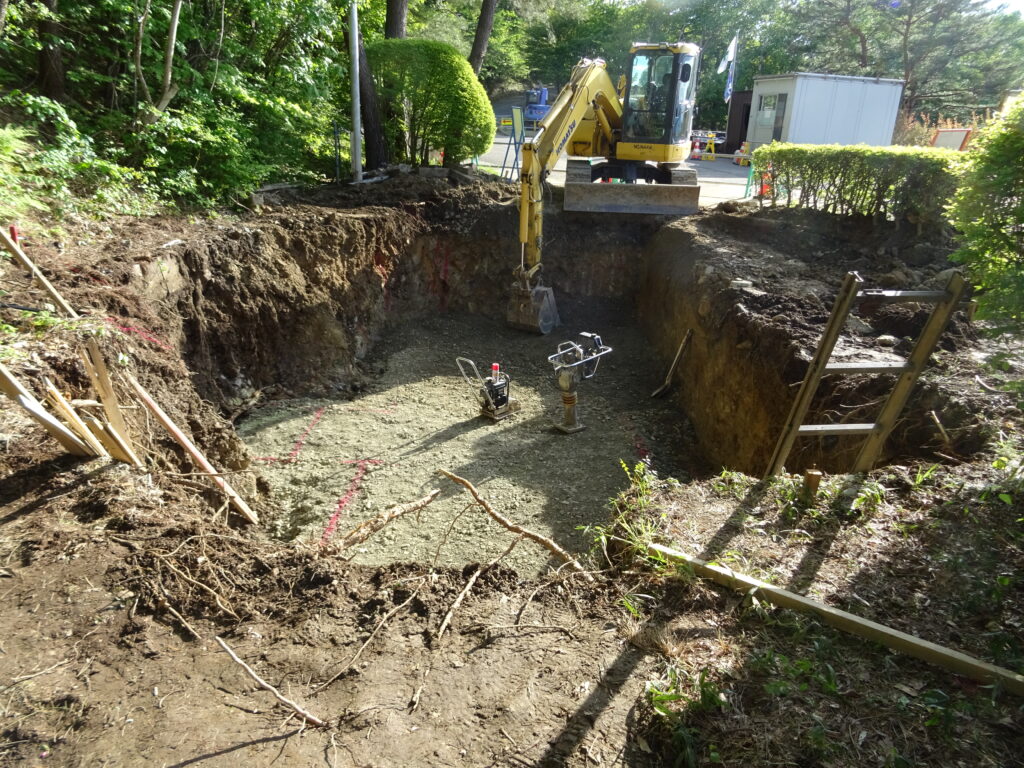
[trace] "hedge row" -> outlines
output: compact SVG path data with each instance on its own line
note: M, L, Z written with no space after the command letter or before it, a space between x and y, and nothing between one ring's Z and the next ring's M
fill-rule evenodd
M755 179L767 186L764 197L774 205L782 201L787 205L814 208L845 215L862 215L897 220L908 219L922 225L938 223L944 218L944 210L957 185L953 164L960 153L951 150L898 146L882 147L773 143L756 149L753 155Z

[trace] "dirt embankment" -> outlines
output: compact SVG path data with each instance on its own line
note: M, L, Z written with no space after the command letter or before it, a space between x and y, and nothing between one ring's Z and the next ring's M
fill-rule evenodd
M944 287L948 275L947 242L903 242L901 234L819 214L788 211L767 211L755 216L712 214L668 224L657 233L648 247L646 279L639 294L640 318L661 358L668 359L688 328L696 332L681 370L680 405L691 419L709 463L758 475L764 471L825 325L836 293L846 271L857 270L868 287L911 289ZM963 383L970 378L962 354L976 337L962 312L953 319L931 367L916 388L889 442L887 456L927 456L939 451L972 454L992 436L988 424L1001 407ZM836 350L837 360L905 360L931 309L912 305L890 307L871 315L854 316L846 326ZM895 380L893 376L826 376L805 423L870 422ZM787 465L792 471L814 465L830 471L847 471L863 438L832 438L799 441ZM952 443L947 445L928 413L939 412Z

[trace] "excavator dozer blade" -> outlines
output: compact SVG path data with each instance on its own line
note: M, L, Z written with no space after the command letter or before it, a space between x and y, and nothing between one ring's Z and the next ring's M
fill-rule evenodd
M692 215L699 211L699 184L654 184L582 183L566 182L563 210L610 213L629 213L653 215Z
M526 289L516 282L512 287L507 316L507 323L515 328L545 335L551 332L560 322L553 291L550 287L536 286L530 289Z

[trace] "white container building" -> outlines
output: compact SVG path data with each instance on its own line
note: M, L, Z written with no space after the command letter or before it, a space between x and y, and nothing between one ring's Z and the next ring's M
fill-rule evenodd
M864 144L878 146L891 146L903 85L903 80L830 75L813 73L794 73L790 74L755 77L751 116L748 126L747 139L753 148L775 141L809 144Z

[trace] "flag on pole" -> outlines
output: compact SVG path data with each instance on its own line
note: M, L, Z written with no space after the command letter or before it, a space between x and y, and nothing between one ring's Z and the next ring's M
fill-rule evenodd
M734 57L729 66L729 71L724 92L724 100L726 103L730 102L733 91L736 67L736 61Z
M717 73L720 74L725 71L729 64L735 60L738 44L738 33L730 43L726 53L718 66Z

